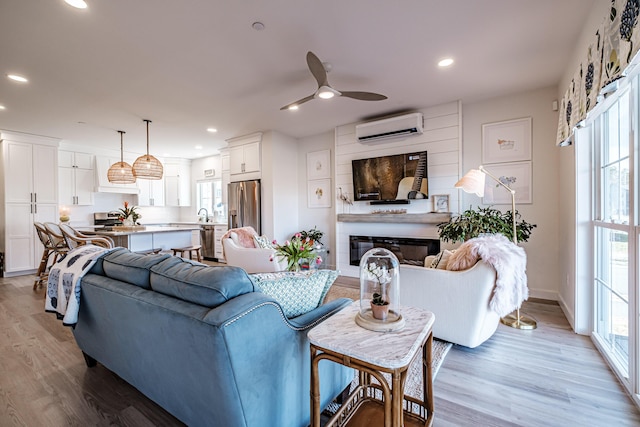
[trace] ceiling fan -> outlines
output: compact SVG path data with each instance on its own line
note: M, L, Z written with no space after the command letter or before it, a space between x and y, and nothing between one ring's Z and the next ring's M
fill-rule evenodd
M280 110L290 109L291 110L297 109L299 105L316 98L328 99L337 96L343 96L359 100L372 101L378 101L388 99L385 95L370 92L350 91L339 91L331 87L328 82L327 72L323 64L315 54L309 51L306 58L309 69L317 81L318 85L318 89L313 94L296 101L290 104L283 106Z

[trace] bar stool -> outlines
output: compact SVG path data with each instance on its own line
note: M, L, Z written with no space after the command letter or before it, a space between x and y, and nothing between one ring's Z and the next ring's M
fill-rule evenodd
M172 248L173 254L175 257L179 251L181 257L185 258L185 253L188 253L190 261L194 259L193 258L194 252L198 262L202 262L201 251L201 245L196 245L180 248Z

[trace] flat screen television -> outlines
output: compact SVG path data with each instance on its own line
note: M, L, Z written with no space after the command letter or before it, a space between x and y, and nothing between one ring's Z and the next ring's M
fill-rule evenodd
M426 151L352 160L352 168L354 200L359 201L396 201L414 199L428 198L427 155Z

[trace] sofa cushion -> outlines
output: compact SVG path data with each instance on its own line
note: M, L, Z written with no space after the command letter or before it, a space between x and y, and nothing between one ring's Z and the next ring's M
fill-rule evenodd
M255 291L253 283L248 277L245 271L241 268L228 266L222 267L212 267L204 265L198 265L178 257L171 257L152 267L150 280L152 289L157 292L207 307L214 308L237 296Z
M465 242L461 245L449 259L447 265L447 269L453 271L459 271L468 269L475 265L480 259L477 253L477 250L473 250L473 246Z
M289 272L261 273L251 274L250 277L259 290L275 299L282 307L285 314L288 318L293 318L308 312L320 306L326 294L338 275L338 272L333 270L310 270L299 272Z
M127 249L123 248L118 248L109 253L102 258L102 262L98 265L94 266L91 271L99 274L103 272L105 276L124 282L139 286L146 289L150 289L150 268L155 265L171 256L168 254L153 254L145 255L131 252Z
M444 250L437 254L437 255L433 260L430 267L432 268L443 269L447 269L448 261L454 252L455 251Z
M260 248L267 249L272 249L273 245L269 239L265 236L260 236L256 235L254 236L253 236L256 248Z

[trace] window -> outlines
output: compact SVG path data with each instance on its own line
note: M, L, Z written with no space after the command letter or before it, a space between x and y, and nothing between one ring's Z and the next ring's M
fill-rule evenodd
M207 181L201 181L197 183L197 212L201 211L204 208L211 219L224 217L225 207L222 202L222 184L221 180L209 180Z

